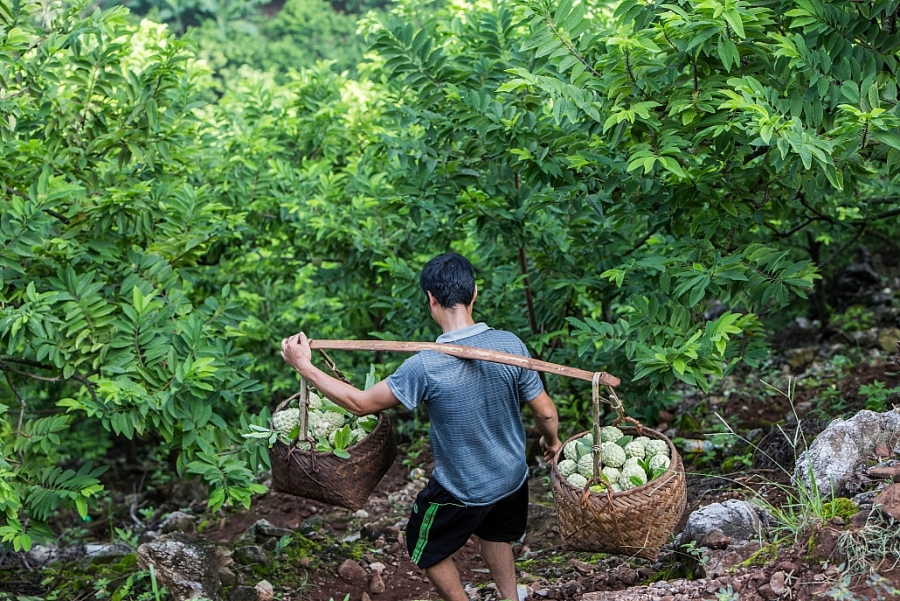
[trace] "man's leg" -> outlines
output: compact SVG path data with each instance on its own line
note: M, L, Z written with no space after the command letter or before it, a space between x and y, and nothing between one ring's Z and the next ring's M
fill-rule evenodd
M518 595L515 570L515 560L510 543L490 541L479 539L481 544L481 553L503 598L512 601L518 601Z
M425 573L444 601L470 601L462 585L459 573L451 556L436 564L425 569Z

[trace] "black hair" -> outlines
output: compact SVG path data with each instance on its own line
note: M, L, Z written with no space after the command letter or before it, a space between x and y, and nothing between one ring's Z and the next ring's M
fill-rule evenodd
M435 257L426 264L420 275L420 285L424 293L430 292L443 308L451 308L458 304L467 306L472 302L475 292L475 280L474 269L469 260L456 252L448 252Z

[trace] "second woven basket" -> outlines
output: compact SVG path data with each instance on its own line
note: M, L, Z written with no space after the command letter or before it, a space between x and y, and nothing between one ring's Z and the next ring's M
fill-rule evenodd
M560 475L557 466L562 449L551 465L551 482L561 533L568 547L577 550L619 554L655 560L662 546L667 542L683 512L686 502L686 484L682 460L669 439L658 431L643 427L642 436L665 441L669 447L671 461L670 466L663 475L641 486L625 491L608 494L587 492L573 486ZM623 427L623 434L637 435L637 428ZM588 432L582 432L566 441L563 447L571 441L584 436Z

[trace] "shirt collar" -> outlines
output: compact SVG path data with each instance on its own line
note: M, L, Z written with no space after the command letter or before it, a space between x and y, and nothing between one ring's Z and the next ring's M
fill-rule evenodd
M488 330L493 329L481 322L473 325L451 331L440 335L436 340L437 343L451 343L482 333Z

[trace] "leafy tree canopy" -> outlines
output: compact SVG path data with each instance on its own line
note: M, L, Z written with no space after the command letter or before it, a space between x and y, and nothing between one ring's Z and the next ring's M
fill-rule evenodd
M813 307L824 317L822 280L856 241L898 238L897 2L738 1L686 0L660 5L530 0L440 5L400 2L389 15L371 15L363 23L372 54L353 81L322 64L287 73L278 82L256 71L235 71L223 89L192 46L147 20L135 26L122 8L88 12L85 3L21 1L0 7L0 368L4 372L0 501L6 517L0 535L17 549L50 534L46 522L60 509L72 507L84 516L101 491L99 461L111 444L130 438L153 450L153 457L211 484L210 507L249 502L268 459L264 448L247 445L239 431L268 420L267 407L297 386L276 353L279 339L302 328L317 338L432 339L436 333L425 311L415 275L431 255L452 248L473 258L479 280L478 318L519 333L541 359L612 372L625 378L630 411L651 411L677 381L700 388L744 362L752 367L765 357L765 324L796 313L795 299L812 291ZM590 396L574 382L548 382L566 417L576 421ZM277 35L298 31L311 0L296 0ZM374 357L345 357L339 360L357 372ZM375 356L386 372L403 358ZM725 312L707 313L715 300Z

